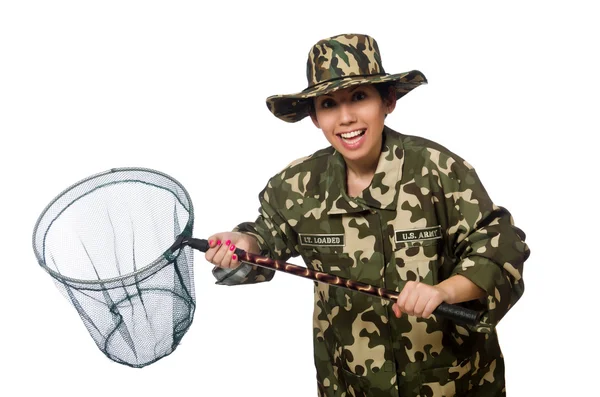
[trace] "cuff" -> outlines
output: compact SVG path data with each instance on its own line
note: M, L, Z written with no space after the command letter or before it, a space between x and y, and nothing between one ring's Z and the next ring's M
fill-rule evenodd
M246 263L242 263L237 267L232 269L228 269L215 266L212 271L213 275L217 279L216 284L219 285L236 285L241 284L245 280L252 269L251 265Z
M502 268L492 261L484 257L476 256L470 256L457 264L451 275L461 274L486 292L486 297L479 300L462 303L473 310L482 311L480 323L469 327L472 331L484 333L490 333L507 311L509 306L511 290L510 281Z

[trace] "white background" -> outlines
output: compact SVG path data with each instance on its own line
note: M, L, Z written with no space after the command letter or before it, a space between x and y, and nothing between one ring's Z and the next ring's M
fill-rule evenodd
M209 266L199 253L195 261L197 309L194 323L174 354L141 370L112 363L96 347L77 314L36 261L30 244L33 227L44 206L67 186L87 176L113 167L140 166L160 170L180 180L191 193L197 213L195 235L202 238L257 216L257 195L269 177L293 160L328 145L310 121L286 124L268 113L264 100L269 95L301 91L306 86L305 66L308 50L319 39L347 32L368 33L377 39L388 73L420 69L430 81L402 99L386 124L406 134L425 136L444 145L473 164L495 203L510 209L517 225L526 232L532 254L525 267L526 294L498 327L507 367L508 396L596 394L599 346L597 341L598 189L594 158L597 154L599 70L597 12L585 1L543 2L391 2L316 1L242 2L218 1L207 5L197 1L21 1L4 1L0 7L1 258L0 394L4 396L43 394L68 396L161 395L211 395L316 396L312 351L312 282L281 273L269 284L231 288L215 286Z

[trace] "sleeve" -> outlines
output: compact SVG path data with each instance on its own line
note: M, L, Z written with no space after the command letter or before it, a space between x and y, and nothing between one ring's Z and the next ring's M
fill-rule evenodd
M445 191L446 207L449 213L448 228L450 250L456 260L451 276L460 273L486 292L486 297L480 301L466 303L466 305L483 312L480 323L471 327L472 331L487 333L491 331L523 294L524 290L523 273L523 266L530 253L529 249L525 241L525 233L515 226L511 215L505 208L494 205L480 181L474 169L470 167L457 172L458 179L452 192Z
M277 190L273 188L273 178L259 196L260 203L259 214L255 222L247 222L239 224L234 230L254 236L257 240L261 251L260 254L274 259L286 261L291 257L299 255L296 248L297 237L295 232L287 221L277 209ZM276 271L247 263L243 263L235 269L226 269L214 266L213 275L217 279L216 284L223 285L230 285L249 284L270 281Z

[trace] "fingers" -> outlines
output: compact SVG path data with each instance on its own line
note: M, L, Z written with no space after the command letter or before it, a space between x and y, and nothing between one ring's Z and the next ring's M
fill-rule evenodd
M411 292L414 287L415 282L411 281L408 281L405 285L399 296L397 300L397 305L399 312L406 312L407 314L406 302L411 293Z
M439 301L434 299L430 299L427 303L423 311L422 312L421 317L426 318L430 317L433 313L433 311L444 301Z
M208 238L209 249L205 252L205 259L209 262L213 263L213 259L220 246L222 245L221 237L218 235L213 235Z
M227 239L224 244L220 247L215 256L214 260L217 265L224 268L234 268L240 264L237 260L237 254L235 259L235 261L233 257L235 249L235 245L230 241L232 240Z
M413 281L408 281L399 296L396 303L392 304L392 309L396 317L400 317L402 313L419 317L428 318L439 305L444 301L444 297L440 290L433 286Z
M394 313L397 318L401 318L400 317L402 313L397 303L395 303L392 305L392 309Z
M406 313L410 315L415 315L415 307L417 303L417 301L420 297L418 291L416 291L417 286L415 285L410 287L410 289L407 294L407 298L406 298L403 310ZM415 282L411 282L411 283L416 284Z
M230 233L222 233L209 237L208 241L209 243L209 248L205 254L205 259L209 262L217 266L224 268L234 268L240 265L239 259L235 253L236 246L232 243Z

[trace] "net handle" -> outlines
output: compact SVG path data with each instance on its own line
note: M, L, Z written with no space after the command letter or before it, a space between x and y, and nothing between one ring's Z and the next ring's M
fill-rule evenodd
M250 253L237 247L234 252L238 256L240 261L247 262L261 267L284 272L315 281L339 287L395 302L398 298L400 293L386 289L377 287L367 284L322 272L312 270L305 267L299 266L281 261ZM470 325L476 325L479 321L481 313L461 306L448 304L443 302L433 312L433 313L455 322ZM188 245L194 249L205 252L210 248L207 240L180 236L170 250L173 251L184 245Z

